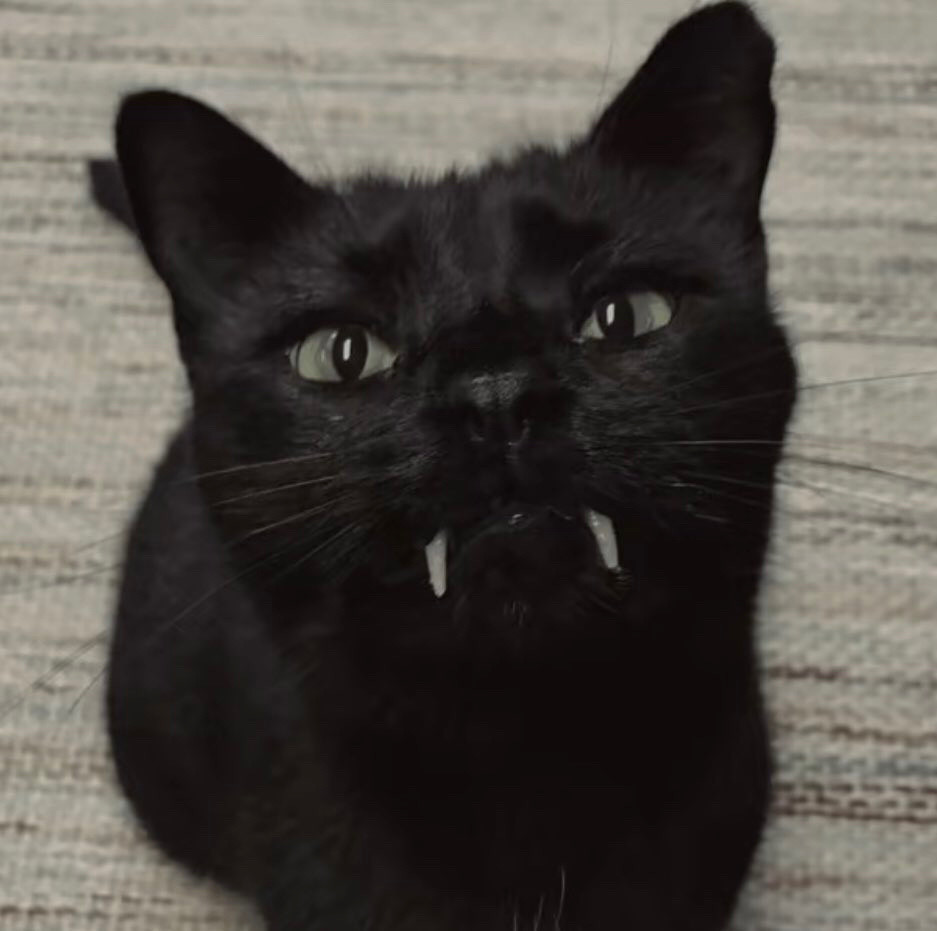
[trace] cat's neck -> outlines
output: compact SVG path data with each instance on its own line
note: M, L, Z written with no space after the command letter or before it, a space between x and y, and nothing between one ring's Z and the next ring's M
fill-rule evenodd
M386 768L401 765L410 779L445 779L520 784L618 779L632 770L636 755L669 756L669 748L679 744L684 755L692 752L694 732L712 732L713 721L746 704L753 686L750 658L733 661L734 673L694 665L691 657L669 648L666 656L608 654L600 660L562 666L513 664L496 671L442 669L419 677L386 663L380 670L371 664L361 665L340 641L318 642L300 651L305 657L293 661L309 671L303 682L313 726L340 738L357 759ZM689 707L683 698L688 688L699 697ZM733 695L722 684L731 682Z

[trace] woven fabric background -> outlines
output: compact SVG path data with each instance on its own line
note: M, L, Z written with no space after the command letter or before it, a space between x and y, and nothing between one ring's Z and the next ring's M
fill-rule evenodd
M256 929L250 910L167 865L142 839L113 783L102 725L100 680L122 529L186 400L164 293L128 236L94 211L85 193L84 159L109 152L114 104L126 89L162 84L197 94L238 117L310 175L337 174L365 165L429 172L531 139L558 140L581 130L687 0L2 0L0 4L0 925L5 929ZM797 345L805 385L779 493L779 517L761 613L761 646L778 750L778 794L771 827L737 917L738 931L934 931L937 917L937 377L910 374L937 370L937 4L932 0L763 0L759 8L778 38L780 54L775 86L782 122L765 204L779 307Z

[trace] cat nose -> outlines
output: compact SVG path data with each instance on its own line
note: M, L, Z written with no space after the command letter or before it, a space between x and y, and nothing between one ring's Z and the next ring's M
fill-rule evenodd
M528 373L517 371L462 374L450 382L449 393L450 409L464 436L474 445L484 444L517 449L529 438L533 423L541 412L541 393L532 383Z

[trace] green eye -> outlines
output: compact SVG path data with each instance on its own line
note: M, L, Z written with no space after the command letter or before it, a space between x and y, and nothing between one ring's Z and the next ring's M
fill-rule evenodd
M390 369L396 360L398 354L365 327L354 325L318 329L288 351L288 357L293 369L304 379L317 382L352 383Z
M667 326L673 317L673 304L667 297L655 292L636 292L606 296L597 301L592 312L579 331L582 339L606 340L624 343Z

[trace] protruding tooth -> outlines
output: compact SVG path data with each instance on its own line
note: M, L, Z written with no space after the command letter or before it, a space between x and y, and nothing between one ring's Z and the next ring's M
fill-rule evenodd
M588 508L584 514L586 522L595 537L600 554L605 565L609 569L617 569L619 565L618 558L617 538L613 523L608 517Z
M441 529L425 548L430 583L437 598L441 598L445 594L447 586L447 530Z

